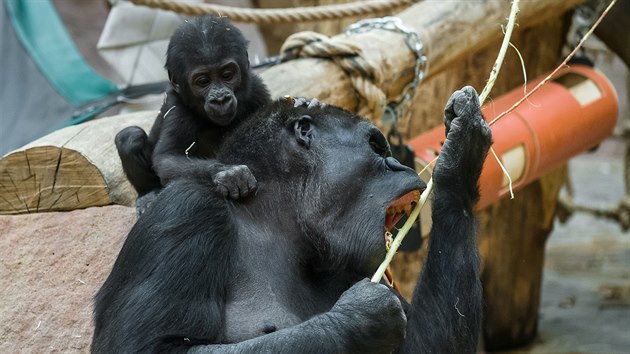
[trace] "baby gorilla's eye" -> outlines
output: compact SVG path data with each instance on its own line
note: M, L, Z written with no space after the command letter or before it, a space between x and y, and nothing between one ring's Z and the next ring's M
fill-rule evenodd
M196 86L205 87L209 85L210 84L210 80L209 78L205 76L202 76L195 79L194 82Z
M227 70L222 73L222 79L226 81L227 81L231 80L234 76L235 75L234 71L230 70Z

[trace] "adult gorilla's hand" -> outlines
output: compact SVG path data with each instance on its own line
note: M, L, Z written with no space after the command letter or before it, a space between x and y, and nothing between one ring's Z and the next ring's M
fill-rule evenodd
M309 108L319 107L321 108L326 106L326 104L317 100L317 98L308 99L303 97L292 97L294 107L305 107L311 109Z
M486 155L492 143L491 130L481 113L478 95L474 88L467 86L462 89L454 92L445 107L445 113L446 139L441 151L433 177L437 188L451 190L457 194L464 193L460 197L469 202L474 202L477 198L477 184Z
M341 338L351 338L353 343L346 343L350 352L383 352L390 353L398 347L404 338L407 320L401 302L391 289L384 285L371 282L366 278L345 291L330 312L335 315L340 322L340 328L344 331L351 331L351 333L345 333Z

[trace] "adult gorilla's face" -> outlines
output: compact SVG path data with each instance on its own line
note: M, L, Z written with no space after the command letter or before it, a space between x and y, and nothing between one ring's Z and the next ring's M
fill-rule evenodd
M401 211L414 200L425 186L414 170L401 165L392 157L386 140L378 129L368 122L345 110L331 106L307 108L293 107L292 103L279 100L243 124L237 133L227 139L220 154L222 161L247 165L259 182L258 194L251 201L263 205L266 222L282 225L289 233L306 239L321 260L321 266L332 270L346 267L366 277L376 270L386 253L384 233L386 226L390 228L402 214L385 216L389 208ZM393 203L407 194L406 201Z
M352 119L343 115L327 115L323 117L313 114L311 125L312 140L308 152L315 161L304 183L303 211L304 215L302 219L308 231L308 236L313 237L318 247L325 246L331 263L342 261L361 274L368 276L376 269L382 260L386 251L385 242L385 231L391 229L395 223L403 214L405 210L410 211L412 202L417 202L421 191L426 186L414 171L399 164L391 155L386 139L376 127L364 120Z

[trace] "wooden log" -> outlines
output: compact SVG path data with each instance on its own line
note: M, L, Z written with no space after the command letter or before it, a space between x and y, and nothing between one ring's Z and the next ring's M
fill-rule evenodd
M125 177L113 141L115 134L123 128L130 125L137 125L148 131L158 112L143 112L106 118L58 130L8 154L0 160L0 213L7 214L29 213L43 211L60 211L113 204L131 205L135 204L136 192Z
M456 62L465 59L478 50L502 38L501 25L505 24L510 8L510 2L488 0L471 2L434 0L421 2L398 14L404 24L420 33L427 48L429 67L427 78L441 72ZM359 103L347 75L336 65L329 60L310 58L304 58L270 68L261 75L273 94L279 96L288 94L309 97L316 97L325 102L338 105L350 110L360 111ZM397 98L406 84L412 80L415 58L404 42L402 35L388 31L373 31L344 37L360 48L365 58L381 70L383 82L377 84L390 100ZM551 0L547 1L521 1L518 18L519 30L540 24L550 19L561 19L564 13L585 0ZM299 80L284 80L290 78L299 77ZM485 71L486 78L492 67Z

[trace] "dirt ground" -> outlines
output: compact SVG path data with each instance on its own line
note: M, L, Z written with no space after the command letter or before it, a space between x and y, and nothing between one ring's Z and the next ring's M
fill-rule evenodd
M538 339L530 346L510 353L630 353L630 234L621 231L619 226L613 222L582 214L575 214L566 224L557 223L548 241L540 315ZM625 143L619 138L610 138L594 153L586 154L570 161L570 176L575 189L575 199L579 203L602 207L616 204L625 193L623 182L623 162ZM113 80L117 79L96 52L95 46L107 14L107 8L104 0L53 0L79 49L99 72ZM606 73L618 90L621 106L620 116L630 122L627 87L628 70L617 60L603 56L598 59L598 67ZM33 316L30 331L41 329L47 324ZM81 286L84 278L75 278L73 274L68 280L68 286ZM91 329L81 328L79 332L66 334L73 336L90 335ZM130 213L121 209L119 213L128 218L123 224L127 224L132 218ZM97 209L87 213L96 213L95 220L100 220ZM10 350L12 344L6 343L5 349ZM91 253L82 257L98 257ZM84 352L86 347L74 348ZM114 245L120 240L109 240ZM89 311L80 315L89 317Z

